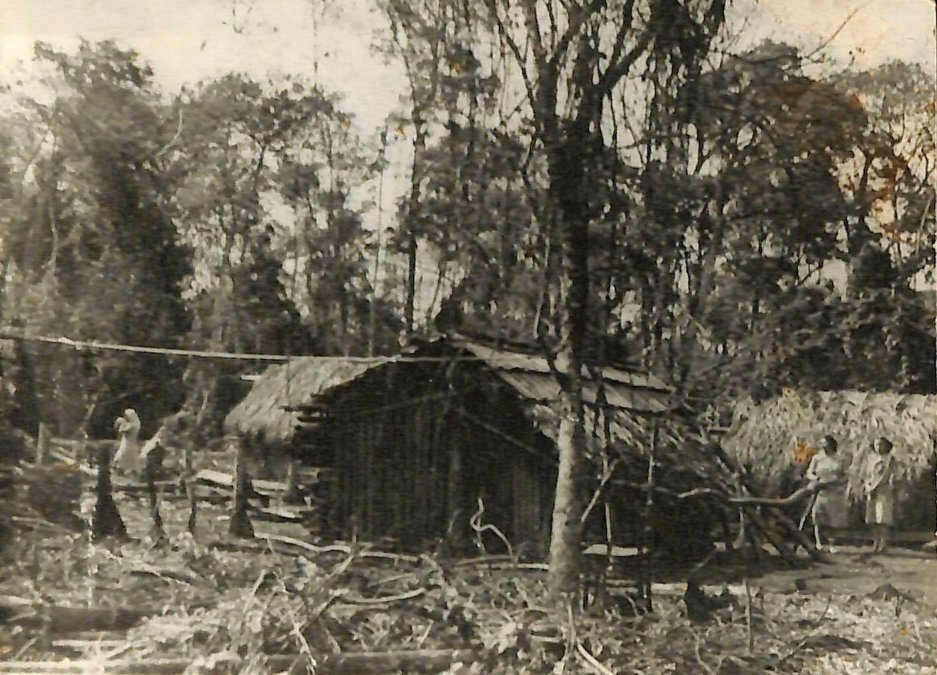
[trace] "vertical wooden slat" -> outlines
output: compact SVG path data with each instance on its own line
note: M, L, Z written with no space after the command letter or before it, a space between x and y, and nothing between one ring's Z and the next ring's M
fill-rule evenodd
M383 521L384 516L382 506L384 489L383 468L380 453L376 443L375 425L372 423L373 415L365 419L361 425L364 442L368 445L371 468L369 476L369 483L371 487L371 500L369 522L369 538L379 538L386 533Z
M447 522L446 516L448 503L447 498L447 468L448 436L445 427L445 407L442 402L437 401L432 404L433 411L430 436L428 440L431 448L433 460L432 484L433 506L432 519L436 536L443 536L446 530Z
M436 480L438 471L437 464L437 454L434 441L436 436L435 431L436 418L435 413L435 402L429 401L424 404L425 410L425 419L423 436L422 440L424 445L428 468L427 481L427 500L428 506L426 514L426 521L427 535L431 538L435 538L441 533L438 524L439 505L438 500L439 492L436 485Z
M358 437L357 444L363 448L365 456L362 478L365 486L364 492L365 496L364 508L362 516L362 521L359 525L362 536L369 538L373 535L373 511L375 475L372 458L372 449L367 442L365 431L361 424L356 429Z
M462 512L462 460L461 435L459 431L463 426L460 424L449 428L453 433L447 434L448 454L448 461L446 481L446 499L445 528L450 522L454 524L449 536L449 544L453 550L460 550L463 544L461 522L468 516Z
M382 536L389 534L392 529L392 477L389 471L390 461L383 447L382 436L384 415L374 415L368 420L369 434L369 442L371 446L377 472L375 479L377 483L378 525Z
M334 434L331 440L334 442L334 451L337 458L336 465L338 474L336 478L338 487L337 499L339 503L337 517L336 528L342 537L348 538L348 526L351 516L350 492L351 480L349 462L351 450L345 442L343 424L339 422L336 426Z
M423 420L422 406L419 402L413 409L413 427L408 442L416 470L415 477L415 488L414 535L414 541L419 541L424 538L425 530L424 516L426 507L425 496L425 486L426 470L423 449L421 441Z
M420 420L418 440L420 448L421 464L423 468L422 483L422 502L420 535L419 540L424 543L436 535L432 516L434 507L432 483L433 477L433 455L431 445L431 439L433 426L432 411L432 402L422 399L433 392L435 376L426 378L427 386L421 387L420 391L419 412Z
M446 505L444 483L440 485L440 479L445 475L442 463L445 458L445 451L441 444L443 440L443 435L440 429L441 408L439 402L433 401L429 406L431 413L427 431L427 442L431 455L431 499L432 509L430 513L430 517L434 538L442 535L445 530L444 516Z
M392 527L392 534L396 537L401 537L404 531L405 511L403 496L401 487L403 483L402 478L403 471L397 453L397 425L391 420L390 427L384 427L384 436L382 444L383 450L388 459L388 482L390 483L393 518Z

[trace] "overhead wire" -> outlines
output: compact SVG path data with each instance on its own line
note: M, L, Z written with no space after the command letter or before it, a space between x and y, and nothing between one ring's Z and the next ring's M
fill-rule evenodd
M34 342L72 348L79 351L111 351L197 358L276 362L283 363L298 359L326 362L366 363L413 362L496 361L500 359L507 360L517 358L516 354L493 354L483 357L469 355L435 356L384 355L378 356L330 356L227 352L146 346L88 340L77 340L65 337L57 337L26 334L0 330L0 340L10 340L26 342Z

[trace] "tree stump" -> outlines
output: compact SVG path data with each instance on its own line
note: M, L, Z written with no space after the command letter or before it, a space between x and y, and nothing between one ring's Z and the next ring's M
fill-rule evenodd
M98 469L96 487L96 502L92 522L92 541L97 541L105 537L114 537L120 539L128 539L126 528L113 498L112 491L110 467L111 456L107 447L101 447L98 452Z
M40 422L36 442L36 448L35 465L41 465L45 463L49 454L51 438L51 433L46 424Z
M290 457L287 472L287 491L283 499L284 504L301 505L305 504L304 495L299 482L298 467L299 460L294 457Z
M157 544L165 541L165 535L163 527L163 523L159 508L159 499L158 490L156 486L153 473L145 470L144 474L149 502L149 509L152 520L152 525L150 535L151 539Z
M254 538L254 531L247 513L248 498L253 489L247 461L247 451L243 440L238 443L236 459L236 468L235 487L233 501L233 511L229 526L229 534L234 537L243 538Z

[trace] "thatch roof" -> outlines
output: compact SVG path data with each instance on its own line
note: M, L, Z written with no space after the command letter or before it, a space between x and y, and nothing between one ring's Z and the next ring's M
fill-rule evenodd
M840 452L845 455L851 468L848 494L855 499L861 498L862 471L875 439L884 436L894 443L893 453L901 480L914 480L931 467L937 452L937 396L909 395L852 391L820 392L803 392L787 391L781 396L759 404L747 399L737 404L732 425L726 435L724 445L739 461L750 465L763 479L779 475L794 464L793 447L802 441L816 446L824 435L832 435L837 439Z
M461 337L450 338L451 344L481 360L526 399L546 403L559 401L560 387L546 359L540 356L492 348ZM602 387L606 405L616 408L653 413L662 412L670 408L671 389L653 375L626 371L611 367L601 369ZM588 371L584 371L583 397L587 404L595 404L600 397L598 384L591 381Z
M661 420L661 414L673 411L672 389L651 374L606 367L601 369L601 386L584 370L583 397L586 407L586 428L593 451L607 443L618 443L640 453L646 452L652 442L653 431L656 425L658 449L662 456L686 446L674 419ZM451 346L481 359L485 366L508 385L517 394L528 418L543 435L556 443L562 411L560 386L547 360L541 356L496 349L459 337L449 339ZM698 471L701 467L689 460L685 469Z
M700 476L718 474L713 457L708 457L698 434L675 409L672 388L651 374L610 367L601 368L601 385L584 369L583 396L586 407L586 430L592 452L598 452L601 447L609 444L627 448L631 456L642 456L654 442L658 460ZM538 354L495 347L458 334L451 334L425 340L407 350L407 357L468 359L507 385L515 394L525 415L539 432L552 442L556 443L562 414L561 391L556 375L547 359ZM363 378L330 388L329 397L351 388L369 387L383 378L376 369ZM410 367L405 359L378 367L397 369Z
M298 406L309 403L310 399L337 385L348 382L362 374L375 364L369 363L335 361L312 357L300 357L284 365L272 366L257 379L245 399L228 414L224 422L225 432L255 436L262 443L273 446L282 446L289 442L298 424L299 413L294 410Z

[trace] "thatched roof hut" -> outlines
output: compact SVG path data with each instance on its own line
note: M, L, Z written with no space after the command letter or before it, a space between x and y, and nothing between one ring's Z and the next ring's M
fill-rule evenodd
M742 463L767 482L790 471L795 464L794 449L801 442L816 447L823 436L828 434L837 438L840 452L846 456L850 467L847 493L854 502L863 499L863 470L874 439L885 436L895 444L892 453L897 465L899 478L905 485L923 481L933 487L933 472L937 451L937 396L909 395L852 391L812 392L788 390L778 397L764 402L744 400L736 406L733 422L726 435L724 446Z
M422 341L398 360L375 367L347 383L330 388L321 399L328 411L320 426L320 452L311 459L333 473L337 490L329 512L334 533L369 538L391 537L406 546L420 547L423 542L447 539L456 548L473 540L470 517L483 506L484 521L497 527L510 541L531 551L545 551L549 537L558 458L557 439L562 412L560 386L548 360L533 350L510 349L458 335L448 335ZM643 536L641 521L646 493L633 487L646 481L650 448L654 449L656 483L674 494L699 487L731 489L732 477L698 438L698 431L674 408L672 389L650 374L605 367L600 381L584 371L583 393L590 455L597 473L601 470L600 451L608 447L615 469L607 488L614 543L632 546ZM657 544L680 556L692 556L709 545L710 530L721 517L721 508L712 497L703 494L689 502L658 495L655 501ZM601 505L586 520L587 539L604 540L606 523ZM598 487L597 477L589 481L590 493Z
M224 422L224 431L252 437L267 447L282 448L290 443L300 423L300 407L308 403L310 399L323 393L332 387L351 381L372 367L375 363L336 361L315 357L300 357L285 364L268 368L255 382L247 396L227 416Z

